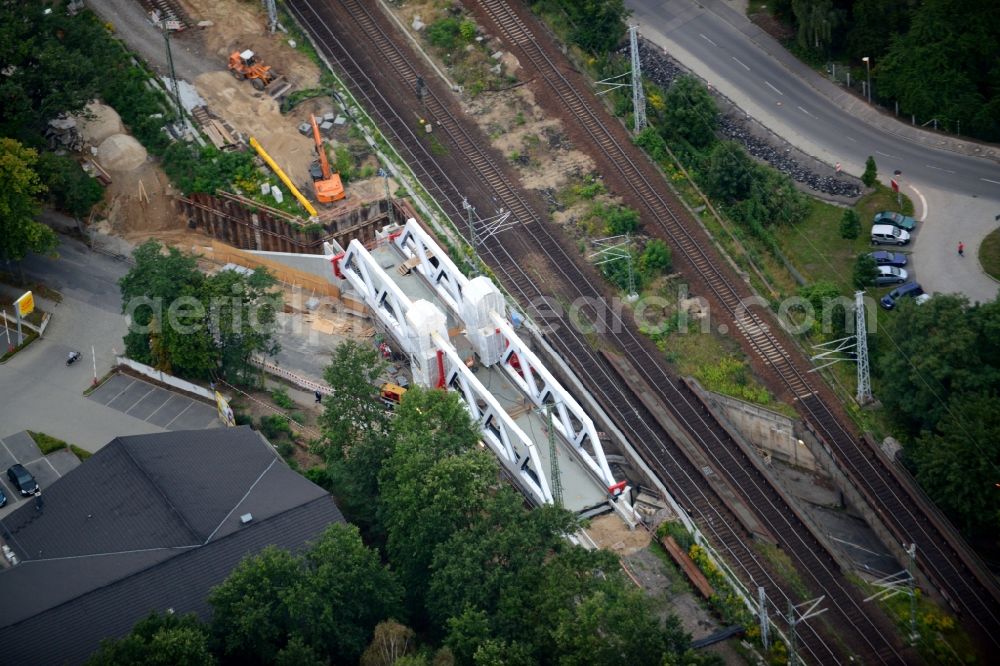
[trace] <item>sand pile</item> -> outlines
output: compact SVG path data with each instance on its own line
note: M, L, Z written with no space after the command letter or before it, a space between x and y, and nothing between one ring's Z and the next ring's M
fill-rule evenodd
M97 156L102 166L111 171L130 171L145 163L147 156L146 150L140 143L130 136L121 133L109 136L100 143Z
M124 131L119 115L113 108L99 102L92 101L85 108L84 113L76 117L79 132L84 139L92 145L98 145L110 136Z

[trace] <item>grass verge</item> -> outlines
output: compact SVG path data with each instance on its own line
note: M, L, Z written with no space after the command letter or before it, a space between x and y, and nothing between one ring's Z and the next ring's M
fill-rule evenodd
M983 269L987 274L995 279L1000 280L1000 227L986 236L981 245L979 251L979 260Z
M29 434L38 446L43 456L53 452L67 448L68 444L64 441L44 433L32 431L28 430Z
M70 450L74 453L81 462L83 462L94 454L82 448L72 444L69 445Z

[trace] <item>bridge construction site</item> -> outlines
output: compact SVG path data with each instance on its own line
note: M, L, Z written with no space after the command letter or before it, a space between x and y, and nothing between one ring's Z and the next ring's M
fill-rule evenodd
M764 456L697 382L681 375L577 247L549 218L551 210L536 190L529 190L480 126L468 120L453 87L389 8L362 0L287 0L281 5L343 89L309 110L309 124L278 162L299 182L316 156L308 194L316 193L308 220L225 190L180 196L178 208L188 231L289 266L307 256L314 277L354 313L370 318L377 334L403 363L397 373L413 385L457 392L482 434L482 444L499 459L504 474L532 505L557 504L585 518L613 516L623 530L647 530L665 518L682 524L733 588L734 595L767 631L797 645L797 659L810 664L901 664L919 661L914 647L862 587L880 578L853 565L782 484ZM1000 584L902 466L859 428L794 339L785 333L735 263L719 250L700 218L678 199L654 165L524 4L503 0L466 0L460 4L520 68L517 86L529 87L540 109L560 120L575 148L586 153L603 184L640 215L643 232L671 247L675 269L712 316L705 321L747 357L749 370L795 416L796 442L825 471L843 506L850 505L901 571L901 579L952 612L984 655L1000 649ZM331 99L338 132L369 148L369 197L353 198L353 184L333 171L315 114L326 110ZM230 66L251 80L239 85L263 91L269 80L249 50L234 52ZM600 547L584 527L573 538L586 547ZM761 552L779 552L781 568Z

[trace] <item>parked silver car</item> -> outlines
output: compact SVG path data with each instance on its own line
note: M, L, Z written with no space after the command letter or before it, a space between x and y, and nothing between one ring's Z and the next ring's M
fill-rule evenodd
M878 272L874 283L878 286L903 283L908 279L908 275L907 270L893 266L883 266L877 266Z

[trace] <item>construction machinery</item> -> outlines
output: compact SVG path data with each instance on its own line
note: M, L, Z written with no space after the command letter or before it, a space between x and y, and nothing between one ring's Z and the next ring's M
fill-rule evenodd
M235 51L230 55L228 66L234 77L239 80L250 79L252 86L257 90L262 91L276 79L276 74L272 73L270 66L262 64L252 50L247 49L241 52Z
M314 183L316 199L321 203L330 203L346 198L340 175L332 172L329 163L315 116L310 115L314 141L318 160L310 166L310 174Z
M380 397L385 406L394 409L401 401L408 389L393 383L384 383L380 389Z
M263 160L289 189L291 193L299 202L312 218L317 216L317 211L313 206L301 193L295 186L285 173L254 137L250 137L249 142L252 148L254 148Z

